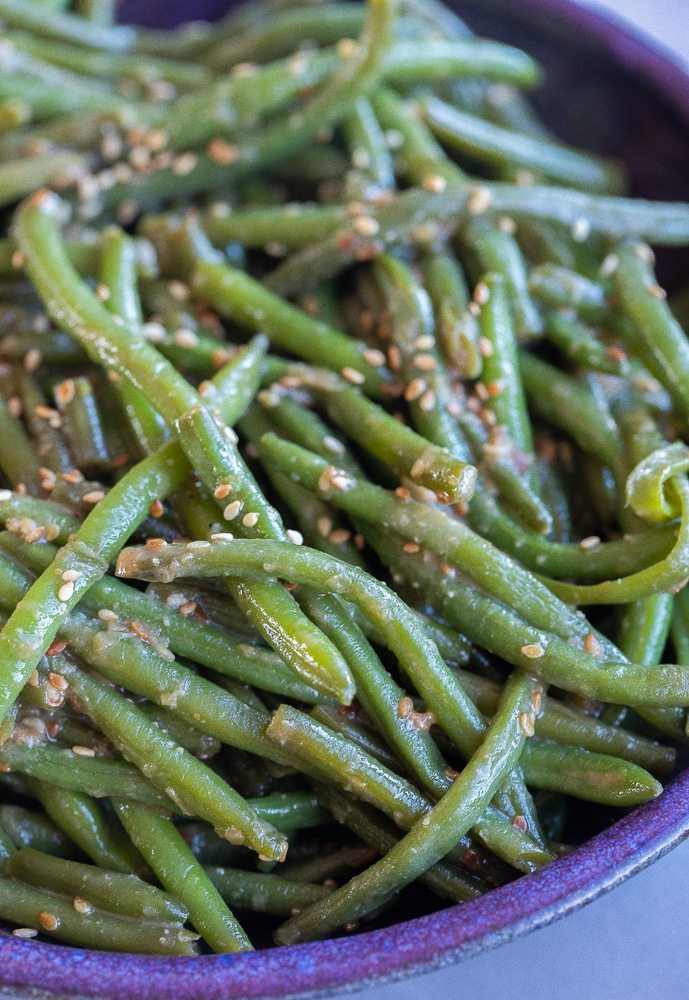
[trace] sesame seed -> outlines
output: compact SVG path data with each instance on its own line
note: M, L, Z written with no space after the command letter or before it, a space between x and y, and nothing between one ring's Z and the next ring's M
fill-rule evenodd
M252 62L245 62L234 65L230 71L230 76L236 79L244 79L252 77L256 75L258 68L256 64Z
M210 547L210 542L205 540L194 540L185 544L185 548L192 551L205 549Z
M601 657L603 653L602 645L597 637L593 632L588 632L584 639L584 651L588 654L597 657Z
M141 327L141 332L144 338L151 343L159 343L167 341L167 332L162 324L152 321L143 324Z
M20 397L16 396L12 396L7 399L7 408L12 417L18 418L22 415L23 409L23 403Z
M655 254L649 245L645 243L637 243L634 248L634 252L637 257L645 263L652 265L655 263Z
M341 376L351 383L359 386L365 382L365 377L363 373L351 367L347 366L341 370Z
M331 533L333 524L332 519L326 516L320 516L316 522L316 527L319 534L324 538L328 538Z
M358 49L358 45L355 39L346 37L339 40L336 46L336 51L340 58L349 60L357 54Z
M94 490L86 493L82 496L82 501L88 504L94 505L98 503L105 498L105 492L101 490Z
M480 305L484 305L490 300L490 288L483 282L479 282L475 288L473 296L474 301Z
M407 696L403 696L399 701L398 706L398 717L404 719L408 718L413 711L413 704L412 699Z
M211 541L218 541L223 542L230 541L234 540L234 535L229 532L217 532L210 535Z
M164 512L164 507L162 503L159 499L154 499L151 503L149 507L149 512L152 517L157 519L161 517Z
M467 212L471 215L478 215L483 213L491 207L493 202L493 197L491 192L488 188L482 187L476 187L471 193L467 201Z
M382 351L374 348L369 348L363 351L362 356L365 361L373 366L379 366L384 365L386 360L385 355Z
M39 687L39 676L38 671L35 667L27 680L27 684L32 687Z
M530 737L534 735L535 731L534 721L532 717L529 713L521 712L519 715L519 728L526 737Z
M177 347L191 349L197 347L199 343L199 337L194 331L183 328L174 333L173 340Z
M667 298L667 293L665 289L660 286L656 284L648 287L647 290L650 295L656 299L663 300Z
M24 267L26 262L26 256L24 252L18 249L13 252L11 259L11 264L14 269L20 269Z
M545 651L543 647L538 644L527 644L521 647L520 652L526 657L534 659L543 656Z
M410 500L411 494L408 488L399 486L395 489L395 493L400 500L405 501Z
M115 612L110 609L105 608L101 608L97 613L97 617L102 621L109 622L113 622L119 620L119 616Z
M12 932L13 936L26 940L34 938L38 935L38 931L34 929L25 927L18 928L14 928Z
M338 439L331 435L326 435L323 439L322 443L325 449L334 454L341 455L345 453L345 445Z
M424 412L430 412L434 409L436 402L436 395L432 390L428 390L423 393L419 400L419 408Z
M191 152L186 152L177 157L174 161L172 167L172 172L178 176L185 176L192 172L196 167L198 163L198 159L197 155Z
M510 234L514 234L517 229L516 221L508 216L502 216L498 219L497 224L498 228L503 232Z
M419 353L414 356L412 360L412 365L417 368L423 371L431 371L437 367L437 361L433 355L426 353Z
M102 283L99 283L96 287L95 292L96 296L100 301L105 302L109 300L111 296L111 291L109 287Z
M229 484L220 484L214 491L214 497L217 499L223 499L228 496L231 491L231 488Z
M385 130L384 139L387 148L393 151L401 149L405 141L404 135L400 130L394 129Z
M93 748L81 745L75 745L71 748L73 753L77 756L83 757L92 758L96 756L96 752Z
M60 534L60 529L57 524L47 525L45 531L45 536L46 541L52 541L58 538Z
M36 348L32 348L25 353L23 360L23 368L29 373L35 372L40 366L42 362L42 353Z
M611 276L617 268L619 264L619 259L617 255L611 253L606 256L600 266L599 271L600 276L605 278Z
M57 387L54 394L57 405L63 407L69 404L74 399L75 393L75 382L71 379L64 379Z
M494 348L492 342L487 338L482 336L478 338L477 347L480 354L484 357L490 357L494 352Z
M62 572L61 577L65 583L74 582L83 576L83 572L71 569L69 569Z
M73 900L73 906L75 911L83 915L88 915L92 913L94 909L93 905L81 897L75 896Z
M168 291L172 298L178 301L184 301L188 300L190 293L189 286L182 281L173 279L169 281L167 285Z
M198 607L197 602L192 600L193 601L186 601L179 606L178 610L181 615L186 617L194 614Z
M40 911L38 915L39 922L44 929L48 931L53 931L57 929L59 925L59 919L53 914L47 911Z
M404 399L409 402L416 400L423 394L426 389L427 385L425 380L421 378L414 378L407 386L404 391Z
M374 236L379 232L380 226L376 219L366 215L362 215L355 218L352 223L352 226L359 235L366 236Z
M245 527L250 528L254 527L258 522L259 518L259 514L256 512L247 512L242 518L242 523Z
M591 223L586 217L580 217L573 222L570 232L574 242L581 243L585 242L591 231Z
M298 545L302 545L304 540L302 533L294 529L287 529L285 533L288 540L294 544Z
M533 711L537 714L540 712L542 705L542 695L540 690L535 690L532 695L532 699L531 699Z
M418 553L421 549L421 547L418 543L410 541L405 543L402 547L403 552L410 554L414 554Z
M223 512L224 519L230 521L237 517L242 509L243 505L243 501L238 499L233 501L226 506Z
M511 821L513 825L523 833L526 833L528 830L528 824L524 816L518 814L513 816Z
M402 364L401 354L396 345L392 345L388 350L388 362L392 371L399 371Z
M428 175L422 178L422 187L430 193L440 193L445 190L447 183L445 178L440 175Z
M592 549L600 545L601 541L600 537L595 535L591 535L583 539L579 542L580 548L585 549Z
M328 534L328 541L333 545L338 546L346 544L351 539L352 535L351 531L344 529L335 529Z
M70 601L74 593L74 582L70 582L62 585L58 590L57 596L59 601L65 603Z

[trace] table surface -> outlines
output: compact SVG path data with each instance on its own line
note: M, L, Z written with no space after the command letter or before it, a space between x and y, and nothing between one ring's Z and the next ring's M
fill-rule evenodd
M390 985L347 994L350 1000L435 1000L440 997L468 1000L685 1000L689 995L689 924L687 902L689 895L689 841L611 893L566 918L499 949L456 966ZM685 0L598 0L590 5L627 19L669 47L689 66L689 3ZM3 992L0 1000L9 1000Z

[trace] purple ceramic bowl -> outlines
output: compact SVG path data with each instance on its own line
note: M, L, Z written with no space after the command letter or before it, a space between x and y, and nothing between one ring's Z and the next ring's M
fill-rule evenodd
M167 959L93 952L20 940L0 931L0 984L7 994L23 998L82 997L124 1000L238 1000L242 998L305 998L359 988L420 973L473 956L572 912L647 866L689 835L689 768L675 778L658 799L639 808L546 869L495 890L480 899L383 929L335 940L241 955ZM689 199L689 78L669 57L620 25L565 0L458 0L454 5L478 32L521 45L537 57L547 69L549 88L538 100L542 112L565 139L620 158L628 165L634 191L647 197ZM192 6L195 17L219 15L228 6L225 0L122 0L123 17L159 27L181 21ZM666 279L688 268L689 255L676 252L663 261Z

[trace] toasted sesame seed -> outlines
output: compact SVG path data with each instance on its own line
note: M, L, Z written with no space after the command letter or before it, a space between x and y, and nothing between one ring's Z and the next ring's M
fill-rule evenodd
M471 215L478 215L483 213L489 209L493 203L493 197L491 192L488 188L482 187L476 187L471 193L467 201L467 212Z
M58 538L60 534L60 529L59 525L55 524L47 524L45 531L45 538L46 542L54 542L56 538Z
M392 345L388 350L388 362L392 371L399 371L402 364L401 354L398 347L396 345Z
M584 641L584 650L586 653L595 657L601 657L603 653L602 645L597 637L592 631L586 634Z
M650 295L656 299L663 300L667 298L667 294L666 290L659 285L655 284L648 287L647 290Z
M64 379L57 387L54 394L56 402L59 407L63 407L69 404L74 399L75 391L75 382L71 379Z
M105 492L101 490L93 490L86 493L82 496L82 501L88 504L94 505L98 503L105 498Z
M62 653L67 649L67 644L64 639L53 639L45 652L45 656L57 656ZM67 682L61 674L48 673L48 679L53 686L59 691L66 691L68 686Z
M149 511L150 515L154 518L159 518L163 515L164 511L164 507L162 503L159 499L154 499L151 503L149 507Z
M347 366L341 370L342 377L353 384L360 385L365 382L365 377L363 373L351 367Z
M59 925L59 920L57 916L47 911L41 911L38 915L39 922L44 929L50 931L56 930Z
M128 628L130 632L131 632L143 641L148 641L149 638L149 634L138 621L133 620L129 622Z
M484 357L490 357L494 352L494 348L492 343L487 337L482 336L477 339L477 347L480 354Z
M406 553L411 554L416 554L421 550L421 546L417 543L412 541L408 541L402 546L402 550Z
M40 366L42 362L42 353L36 348L31 348L25 353L23 360L23 368L29 373L35 372Z
M224 519L229 521L234 519L238 516L242 509L244 504L242 500L237 499L228 504L223 511L223 515Z
M363 215L355 217L352 224L353 229L360 235L365 236L374 236L379 232L380 226L377 220L370 216Z
M432 390L428 390L423 393L419 400L419 408L424 412L430 412L435 408L436 402L436 395Z
M534 735L535 729L533 717L528 713L522 711L519 715L519 727L525 736L530 737Z
M523 833L526 833L528 830L528 824L524 816L518 814L513 816L511 821L513 825Z
M39 676L38 671L35 667L31 673L27 681L27 684L32 687L39 687Z
M181 615L186 617L191 615L195 613L198 606L196 601L190 600L192 601L186 601L179 606L178 610Z
M426 175L422 180L422 187L430 193L440 193L445 190L447 183L445 178L440 175L434 174L436 175Z
M92 758L96 756L96 752L93 748L81 745L75 745L71 748L73 753L77 756L83 757Z
M20 397L16 396L10 396L7 400L7 409L13 417L17 418L21 417L23 410L23 403Z
M196 167L198 163L198 159L197 155L191 152L186 152L177 157L174 161L172 167L172 172L178 176L185 176L192 172Z
M242 518L242 523L245 527L250 528L254 527L258 522L259 518L259 514L256 512L247 512Z
M147 538L145 544L145 546L149 548L162 548L168 544L166 540L162 538Z
M407 696L403 696L398 703L398 717L404 719L408 718L413 711L413 704L412 699Z
M520 652L525 656L532 659L539 658L544 655L545 650L540 644L527 644L521 647Z
M173 339L176 346L187 349L192 349L198 346L199 342L199 337L194 331L187 329L180 329L173 334Z
M541 711L542 703L542 696L541 691L537 689L533 692L531 701L533 710L536 715Z
M395 493L400 500L405 501L410 500L411 494L408 488L399 486L395 489Z
M231 488L229 484L219 484L214 491L214 497L217 499L223 499L228 496L231 491Z
M96 287L95 292L96 296L100 301L105 302L109 300L111 296L111 291L109 287L103 283L99 283Z
M11 262L13 269L20 269L24 267L26 262L26 256L24 252L18 249L12 253Z
M405 388L403 395L405 400L409 402L416 400L424 393L427 387L427 384L425 380L421 378L415 378Z
M338 546L346 544L352 537L351 531L344 529L334 529L327 536L329 542L333 545Z
M412 358L412 366L423 371L431 371L437 367L437 360L433 355L426 353L418 353Z
M75 911L83 915L88 915L92 913L94 909L93 905L81 897L75 896L73 899L73 906Z
M363 359L369 364L376 367L384 365L386 360L385 354L380 350L373 348L368 348L362 352Z
M245 61L245 62L235 64L230 71L230 76L236 79L245 79L255 76L258 70L257 63Z
M62 585L58 590L57 596L59 601L65 603L70 601L74 593L74 582L70 582Z
M184 301L188 300L190 293L189 287L185 282L175 279L171 279L167 284L168 291L172 298L178 301Z
M600 537L595 535L591 535L586 537L579 542L580 548L585 549L592 549L600 545L601 541Z
M339 40L336 45L336 51L340 58L348 60L353 58L357 54L358 48L358 44L356 40L348 37L344 37Z

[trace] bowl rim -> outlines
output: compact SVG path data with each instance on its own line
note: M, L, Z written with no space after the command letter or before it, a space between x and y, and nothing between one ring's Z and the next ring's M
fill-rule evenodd
M379 930L323 941L241 954L169 958L93 951L22 940L0 931L0 986L8 996L43 998L117 998L121 1000L285 1000L304 1000L390 982L455 963L496 947L577 910L651 864L689 836L689 768L672 780L658 798L640 807L565 856L534 873L493 890L481 898ZM566 0L520 0L520 13L539 18L554 18L591 42L618 66L642 81L683 120L689 124L689 67L683 68L668 49L613 14Z

